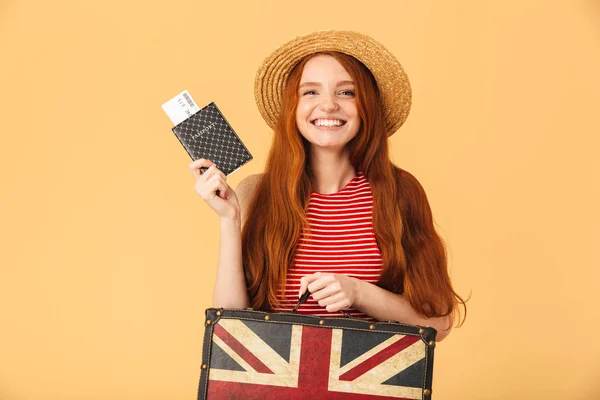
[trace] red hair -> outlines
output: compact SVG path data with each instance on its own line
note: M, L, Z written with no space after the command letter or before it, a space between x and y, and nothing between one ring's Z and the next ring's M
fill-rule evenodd
M443 242L435 230L431 210L424 190L415 177L392 163L389 156L388 137L385 127L382 101L373 75L362 63L350 56L335 52L324 52L338 60L355 82L357 108L361 121L359 132L348 144L351 164L366 176L373 194L373 224L376 240L383 259L383 269L377 285L392 292L404 295L415 311L425 317L439 317L455 313L460 303L466 309L465 301L453 290L447 269L447 258ZM296 109L298 102L298 89L304 66L314 54L303 59L291 72L284 93L279 120L276 125L263 176L250 203L242 233L242 257L251 308L269 310L278 305L277 291L285 284L287 272L291 265L302 230L310 228L305 212L312 191L309 144L299 133L296 124Z

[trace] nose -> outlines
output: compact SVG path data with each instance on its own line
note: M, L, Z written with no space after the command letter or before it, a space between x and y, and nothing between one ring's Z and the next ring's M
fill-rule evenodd
M334 96L329 94L324 94L321 99L320 108L325 112L330 112L334 111L338 109L338 105L336 100Z

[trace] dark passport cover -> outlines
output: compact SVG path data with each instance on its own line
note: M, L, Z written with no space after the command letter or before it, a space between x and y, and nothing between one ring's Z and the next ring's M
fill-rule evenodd
M227 121L214 102L212 102L171 129L193 160L204 158L215 163L217 168L227 176L254 158ZM202 173L207 168L201 168Z

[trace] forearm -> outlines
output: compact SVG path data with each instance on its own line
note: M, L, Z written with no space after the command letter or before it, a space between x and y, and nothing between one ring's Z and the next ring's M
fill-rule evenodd
M216 307L231 308L247 308L249 304L245 279L242 264L241 226L240 217L233 218L221 218L221 225L220 248L219 252L217 272L213 295L213 305Z
M387 321L391 320L413 325L425 326L429 326L437 330L436 340L441 341L449 334L452 328L452 319L450 316L433 318L425 318L418 314L412 307L409 302L404 296L393 293L368 282L356 278L357 284L357 297L352 307L380 321Z

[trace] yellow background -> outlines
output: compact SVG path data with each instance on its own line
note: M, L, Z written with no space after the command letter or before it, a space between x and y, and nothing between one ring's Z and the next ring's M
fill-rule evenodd
M463 296L472 293L467 321L436 348L434 399L600 399L599 283L600 203L600 120L600 3L596 1L309 1L285 3L278 1L12 1L0 1L1 222L0 285L0 399L193 399L196 395L205 308L209 307L216 269L219 238L218 216L194 193L188 157L171 132L160 104L186 88L200 105L215 101L253 154L255 159L228 178L233 188L245 176L262 171L272 135L254 105L253 84L257 66L273 48L297 35L328 28L355 29L373 36L398 57L410 77L414 93L412 111L404 127L390 139L395 163L415 174L426 189L441 233L447 241L453 282Z

